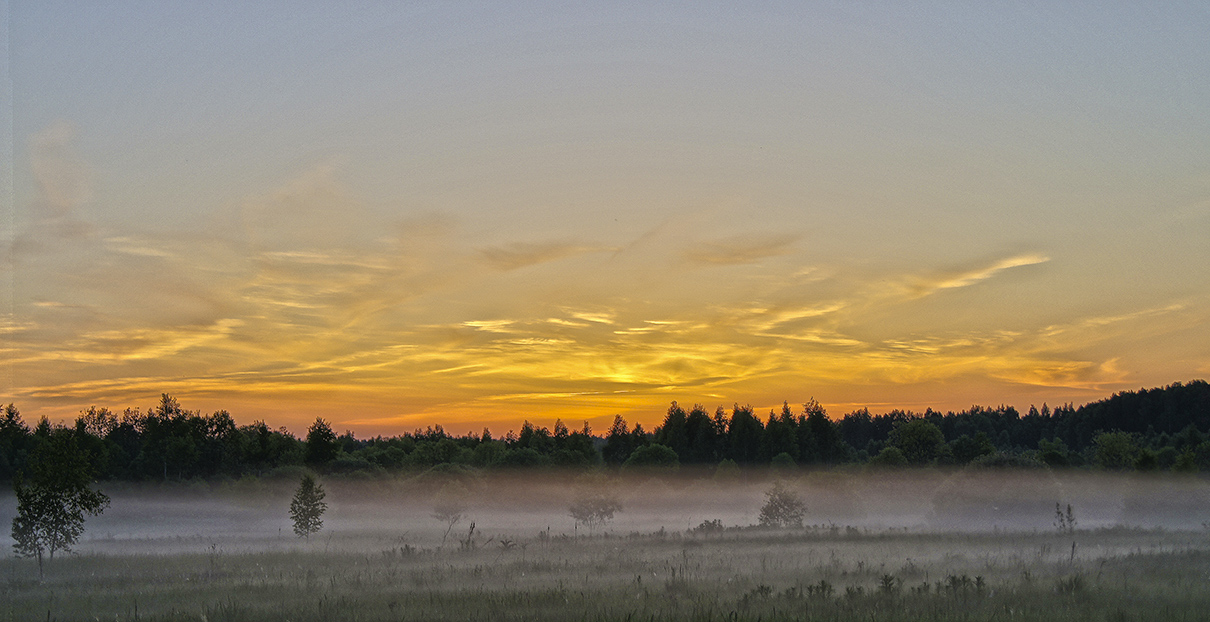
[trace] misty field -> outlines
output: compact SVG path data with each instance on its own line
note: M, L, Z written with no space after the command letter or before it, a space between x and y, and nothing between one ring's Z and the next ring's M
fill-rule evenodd
M804 527L766 528L754 526L772 474L749 474L725 480L686 473L665 477L591 478L582 476L430 474L394 480L326 480L330 505L323 530L308 539L294 538L286 512L294 479L259 480L187 487L128 485L107 490L114 502L89 528L74 555L55 557L39 581L36 562L7 555L0 562L0 619L105 620L910 620L1201 620L1210 609L1210 533L1207 529L1210 487L1202 478L1116 476L1041 472L984 473L927 471L876 473L822 472L782 476L807 505ZM577 525L566 511L570 502L587 490L613 495L623 507L613 520L594 526ZM451 526L432 517L434 500L454 482L466 492L465 514ZM1055 503L1072 504L1075 526L1056 524ZM10 521L14 503L0 498L0 520Z

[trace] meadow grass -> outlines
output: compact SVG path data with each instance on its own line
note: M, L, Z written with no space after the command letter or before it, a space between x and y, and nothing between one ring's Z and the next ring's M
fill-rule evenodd
M286 550L227 551L217 545L206 553L149 554L86 554L55 558L40 582L33 560L1 559L0 620L264 620L301 622L324 620L953 620L1204 620L1210 608L1210 540L1204 532L1118 529L1056 533L960 533L880 531L823 527L798 530L731 529L710 534L666 532L572 538L546 535L517 539L506 547L495 541L464 547L418 548L384 538L369 547L364 538L299 541Z

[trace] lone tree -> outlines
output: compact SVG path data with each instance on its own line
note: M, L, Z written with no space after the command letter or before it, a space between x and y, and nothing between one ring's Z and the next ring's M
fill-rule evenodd
M805 512L805 505L797 495L788 489L782 481L777 481L765 492L766 502L759 512L759 524L763 526L796 527L802 525Z
M304 537L308 539L310 535L319 531L323 527L322 515L328 506L324 502L325 492L312 475L306 474L302 478L291 503L290 514L294 524L294 531L298 537Z
M30 458L28 481L19 474L14 478L14 490L17 501L17 515L13 518L11 534L15 556L37 558L40 578L42 574L44 554L52 559L57 551L69 552L83 533L85 517L99 515L109 503L109 497L90 488L93 473L88 458L80 450L71 431L59 430L54 432L34 450Z
M580 485L568 510L570 515L574 520L577 528L581 525L587 526L591 533L596 527L603 526L613 518L615 513L622 510L622 505L615 495L611 492L608 481L604 477L590 475L582 478Z
M569 508L569 514L575 521L577 526L584 525L591 531L613 519L615 513L623 509L620 503L616 498L604 493L594 493L577 497Z

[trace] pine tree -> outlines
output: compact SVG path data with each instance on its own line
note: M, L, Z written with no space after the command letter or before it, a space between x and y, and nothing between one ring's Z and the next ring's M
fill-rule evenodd
M290 515L294 524L294 531L298 537L304 537L309 539L310 535L319 531L323 527L322 515L328 506L323 501L325 494L322 486L317 484L313 476L308 474L302 477L300 484L291 502Z

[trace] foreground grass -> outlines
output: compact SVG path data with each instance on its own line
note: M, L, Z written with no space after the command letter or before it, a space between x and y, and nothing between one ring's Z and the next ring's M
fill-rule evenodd
M1021 533L967 534L870 533L853 530L768 531L745 529L706 535L664 533L586 538L537 538L513 543L483 542L471 549L420 550L384 540L378 550L341 550L340 539L299 545L292 550L227 553L216 545L210 553L165 555L82 555L53 560L41 582L34 561L1 559L0 620L290 620L752 620L1203 620L1210 609L1210 543L1204 533L1125 530L1083 531L1072 536Z

